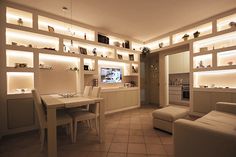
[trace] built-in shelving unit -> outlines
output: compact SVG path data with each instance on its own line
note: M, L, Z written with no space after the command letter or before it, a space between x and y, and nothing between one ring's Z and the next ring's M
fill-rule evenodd
M137 102L133 107L138 107L139 103L140 81L139 66L140 62L139 57L142 46L142 42L126 37L112 33L104 33L99 29L89 26L61 17L32 9L15 4L6 2L1 8L1 12L6 15L0 17L4 27L5 33L0 35L4 45L1 49L4 57L0 58L3 64L1 68L3 69L1 90L0 93L4 99L0 102L7 109L9 99L16 101L23 101L31 99L31 89L37 88L40 94L67 93L82 93L85 85L97 85L107 89L117 87L111 91L123 91L121 87L126 83L133 83L132 89L135 90ZM122 82L115 84L110 83L104 84L100 82L100 73L101 67L118 67L122 70ZM8 124L15 122L8 122L7 117L1 117L4 122L4 128L0 128L0 133L7 134L10 132L17 132L33 128L26 125L19 128L9 128ZM109 44L107 44L98 41L98 34L102 34L109 38ZM125 76L124 71L130 71L129 75ZM134 65L136 72L131 72ZM126 108L121 105L117 108ZM125 92L129 92L128 88Z

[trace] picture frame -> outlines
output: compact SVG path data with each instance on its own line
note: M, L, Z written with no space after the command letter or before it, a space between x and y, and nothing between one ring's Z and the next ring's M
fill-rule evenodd
M55 31L53 27L48 25L48 31L50 32L54 32Z
M124 57L120 54L118 54L118 59L122 60L123 58Z
M129 59L130 61L134 61L134 54L129 54Z
M79 47L79 51L81 55L82 54L87 55L87 49L82 47Z

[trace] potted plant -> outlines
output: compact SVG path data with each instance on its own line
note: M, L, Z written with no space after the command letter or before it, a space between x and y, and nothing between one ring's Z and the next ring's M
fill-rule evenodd
M188 40L189 36L190 35L186 34L181 38L185 40L184 41Z
M143 47L142 50L142 54L144 57L151 52L149 48L147 47Z
M199 37L200 33L199 31L195 31L197 32L193 33L194 38L195 38Z

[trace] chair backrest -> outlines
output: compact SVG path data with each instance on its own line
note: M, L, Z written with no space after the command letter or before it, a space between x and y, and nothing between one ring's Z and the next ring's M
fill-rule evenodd
M45 111L43 107L42 101L39 94L38 94L37 90L33 89L32 92L33 97L34 101L35 107L37 114L41 130L42 129L46 127L46 116Z
M85 86L83 94L84 97L90 96L92 90L92 86Z
M101 87L93 87L91 95L93 97L100 97L101 89Z

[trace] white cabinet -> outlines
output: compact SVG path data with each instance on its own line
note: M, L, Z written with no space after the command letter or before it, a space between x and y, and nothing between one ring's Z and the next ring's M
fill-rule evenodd
M181 88L183 87L179 86L170 86L169 89L169 102L172 103L181 102L182 94L182 89Z
M189 71L189 65L190 67L189 60L189 53L187 50L186 52L178 53L177 54L169 55L169 73L171 74L184 73L188 73Z
M112 112L117 110L121 110L129 107L138 106L139 104L139 94L138 90L116 90L118 91L102 92L101 97L104 98L105 102L105 112Z

